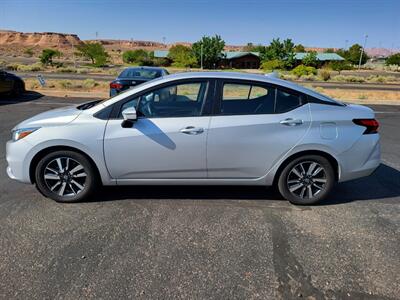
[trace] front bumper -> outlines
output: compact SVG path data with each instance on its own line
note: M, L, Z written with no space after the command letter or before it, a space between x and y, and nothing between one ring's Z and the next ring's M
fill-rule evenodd
M6 160L8 165L6 171L8 176L12 179L17 180L21 182L27 183L31 183L29 173L29 166L30 162L29 151L32 147L32 146L23 140L15 142L9 140L6 145Z

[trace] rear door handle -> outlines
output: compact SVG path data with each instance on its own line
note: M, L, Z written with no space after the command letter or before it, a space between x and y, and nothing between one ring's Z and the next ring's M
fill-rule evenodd
M299 119L297 119L287 118L287 119L280 121L280 124L288 126L297 126L303 124L303 120Z
M180 130L180 132L185 134L194 135L200 134L204 132L204 129L200 127L188 126Z

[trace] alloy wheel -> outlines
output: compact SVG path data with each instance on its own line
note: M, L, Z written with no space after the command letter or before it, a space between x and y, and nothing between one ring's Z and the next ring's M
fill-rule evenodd
M76 160L69 157L57 157L49 162L45 167L43 177L46 184L50 191L62 197L74 196L82 192L85 188L87 174L83 166Z
M315 161L304 161L299 163L292 168L288 174L287 179L287 185L288 189L293 195L302 199L311 199L315 197L324 190L327 183L327 179L326 172L323 166Z

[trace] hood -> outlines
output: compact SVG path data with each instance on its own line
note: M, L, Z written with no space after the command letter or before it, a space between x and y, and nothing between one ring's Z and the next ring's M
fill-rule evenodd
M71 122L78 117L82 110L80 110L75 106L67 106L69 107L64 107L51 110L41 113L23 121L16 126L15 126L13 130L21 128L34 127L39 127L56 126L65 125Z

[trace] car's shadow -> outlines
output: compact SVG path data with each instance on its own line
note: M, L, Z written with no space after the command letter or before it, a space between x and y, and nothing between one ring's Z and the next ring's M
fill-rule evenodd
M132 199L139 200L158 200L162 199L179 200L198 200L202 199L207 200L270 200L285 201L280 195L278 191L274 188L243 186L121 186L115 187L104 187L92 201L103 201L126 200ZM382 164L371 176L364 178L343 183L336 185L330 196L319 205L331 205L362 200L374 200L378 201L387 198L392 198L400 196L400 171L386 165Z
M37 100L43 97L44 95L38 92L32 91L25 91L22 95L18 96L6 95L1 95L0 93L0 106L5 105L17 104L19 103L33 101Z

